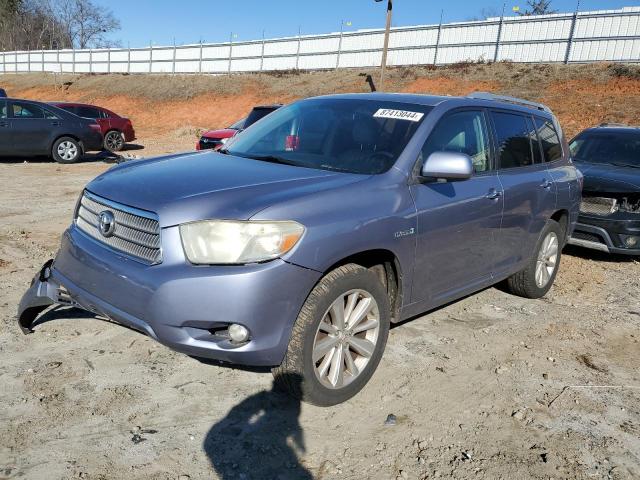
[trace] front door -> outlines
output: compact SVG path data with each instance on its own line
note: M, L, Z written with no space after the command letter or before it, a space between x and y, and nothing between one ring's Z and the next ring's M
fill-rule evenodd
M50 141L52 134L53 123L58 123L53 120L46 118L44 109L38 105L27 102L17 101L11 101L10 106L13 140L15 144L15 153L26 155L43 155L49 153Z
M471 292L491 280L496 253L496 239L500 229L503 205L501 184L493 166L486 114L482 109L465 109L452 112L443 117L431 132L421 152L422 162L434 151L453 151L467 154L472 158L475 173L471 179L459 181L418 183L410 187L417 209L417 237L412 295L412 302L427 301L435 305Z
M14 144L12 140L11 121L8 117L7 100L0 100L0 156L7 156L15 153Z

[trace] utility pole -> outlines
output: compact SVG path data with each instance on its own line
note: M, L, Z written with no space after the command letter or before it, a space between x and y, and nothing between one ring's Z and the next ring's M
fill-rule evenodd
M387 11L385 32L381 66L380 85L380 90L384 91L385 74L387 62L389 39L392 18L393 0L387 0ZM375 0L377 3L383 0Z

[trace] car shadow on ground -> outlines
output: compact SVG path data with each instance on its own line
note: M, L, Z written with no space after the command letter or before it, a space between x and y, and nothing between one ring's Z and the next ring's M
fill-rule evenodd
M640 257L636 255L626 255L610 253L597 250L570 245L566 245L562 253L565 255L569 255L575 257L598 262L605 262L610 263L621 262L619 263L627 262L631 262L640 260Z
M274 381L272 389L259 392L243 400L231 409L225 417L213 425L207 433L203 443L203 448L213 469L221 479L313 479L312 473L300 463L299 456L305 452L304 434L299 422L301 405L299 400L279 391ZM299 385L302 379L297 375L291 375L285 381Z

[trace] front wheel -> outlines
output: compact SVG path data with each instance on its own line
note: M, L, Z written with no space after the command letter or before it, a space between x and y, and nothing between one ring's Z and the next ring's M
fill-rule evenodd
M549 290L553 284L559 267L561 256L561 242L564 237L560 224L550 219L542 232L538 241L534 254L525 269L513 275L507 279L507 284L508 288L513 294L527 298L535 299L544 296Z
M349 264L331 271L317 284L307 299L294 325L285 358L279 367L273 369L276 384L298 398L318 406L330 406L346 401L362 389L374 373L382 356L388 335L390 322L390 307L386 290L375 273L359 265Z
M74 163L79 160L82 154L82 149L78 141L70 137L62 137L55 142L52 149L52 156L55 161L59 163L66 164Z

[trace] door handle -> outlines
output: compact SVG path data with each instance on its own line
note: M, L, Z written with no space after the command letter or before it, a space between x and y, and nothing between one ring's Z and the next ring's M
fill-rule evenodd
M490 191L486 194L486 198L492 200L494 200L500 198L502 195L502 191L496 190L492 188L492 189L488 190Z
M54 123L53 121L51 125L54 126L59 126L61 125L60 122L55 121Z
M539 186L545 189L550 189L552 185L552 182L548 181L550 180L545 179L543 183Z

